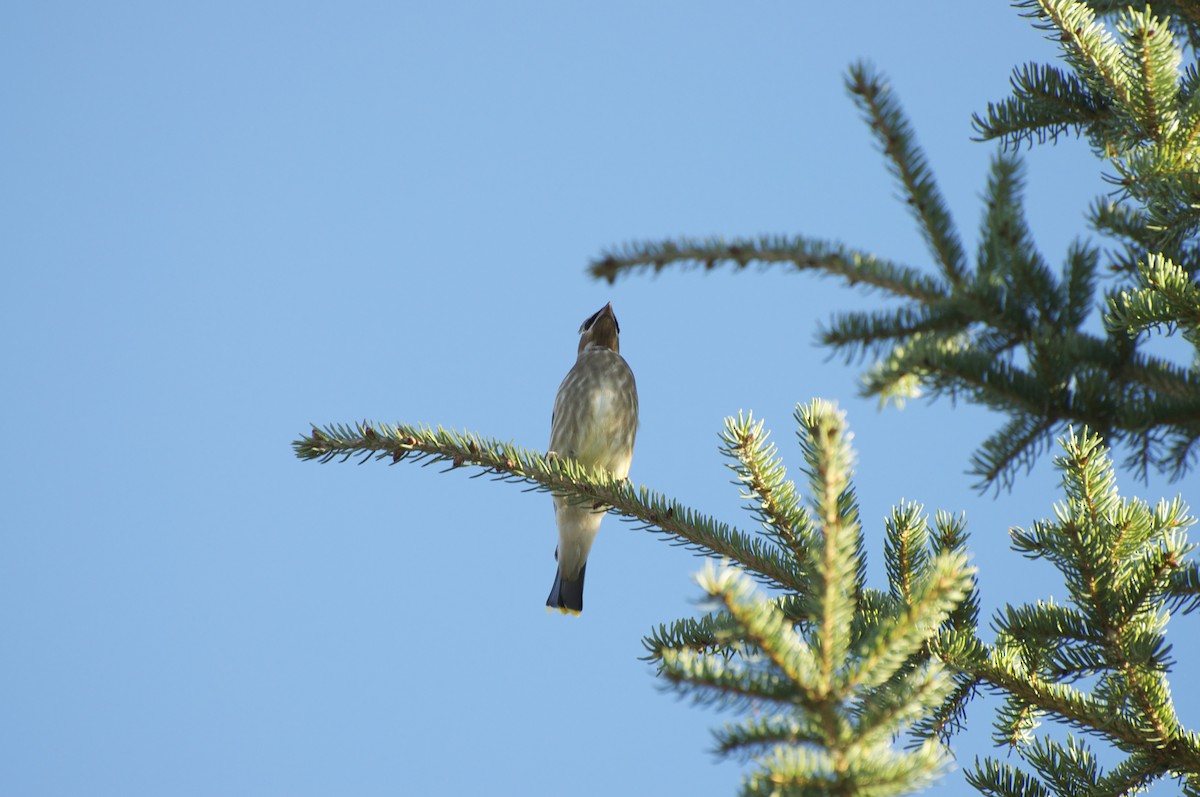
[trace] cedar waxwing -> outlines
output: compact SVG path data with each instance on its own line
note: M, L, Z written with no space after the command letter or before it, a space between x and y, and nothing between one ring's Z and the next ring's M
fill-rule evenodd
M610 303L582 323L576 362L559 387L553 410L550 446L551 454L576 460L586 466L605 469L621 480L628 476L638 421L638 399L633 373L619 353L619 326ZM546 605L565 613L581 613L586 560L606 509L555 496L554 503L558 537L556 556L559 567Z

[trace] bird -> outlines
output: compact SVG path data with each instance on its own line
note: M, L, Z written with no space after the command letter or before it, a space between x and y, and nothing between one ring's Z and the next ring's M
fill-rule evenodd
M619 479L627 478L631 463L635 437L638 427L638 396L633 372L619 352L619 325L610 302L583 322L579 330L580 336L576 361L558 388L552 415L549 455L574 460L587 467L606 470ZM556 575L546 605L565 614L579 615L583 607L583 590L587 559L606 509L561 496L553 498L558 535Z

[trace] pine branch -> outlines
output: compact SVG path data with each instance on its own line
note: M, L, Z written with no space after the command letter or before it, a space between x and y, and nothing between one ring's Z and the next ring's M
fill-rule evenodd
M479 435L403 424L363 424L318 426L292 444L298 459L324 461L357 459L361 462L390 459L393 464L405 460L426 465L442 462L449 463L447 470L472 465L501 480L526 482L535 489L573 497L581 502L590 502L636 523L639 529L651 531L702 555L730 558L767 583L795 591L804 589L805 577L761 539L717 521L650 490L611 478L610 474L581 467L572 460L541 455Z

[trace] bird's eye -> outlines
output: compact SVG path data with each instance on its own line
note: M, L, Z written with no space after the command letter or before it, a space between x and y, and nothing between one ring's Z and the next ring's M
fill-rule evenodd
M605 310L610 308L606 306L585 320L581 326L579 331L581 334L591 329L600 315L604 313ZM613 320L616 330L619 335L620 329L619 324L614 313L610 310L610 314Z
M581 333L590 329L594 324L598 317L603 311L602 310L595 313L584 321L580 330Z

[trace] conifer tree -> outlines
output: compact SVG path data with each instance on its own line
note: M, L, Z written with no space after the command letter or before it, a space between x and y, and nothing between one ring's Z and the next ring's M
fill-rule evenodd
M1017 4L1061 45L1067 67L1030 64L1013 72L1013 94L974 119L981 138L1005 145L991 166L976 262L969 263L961 238L896 97L878 72L862 63L851 68L846 84L876 139L929 248L933 273L840 245L794 235L728 240L719 237L634 243L603 255L590 266L593 275L610 280L639 269L755 262L816 270L883 293L901 303L896 310L844 314L821 333L823 342L852 359L872 355L877 361L866 375L865 394L899 402L924 392L978 402L1008 416L1007 422L981 445L971 464L982 486L1008 482L1070 425L1086 426L1129 451L1127 463L1142 475L1151 467L1180 477L1195 459L1200 430L1200 373L1194 361L1183 367L1144 351L1144 329L1179 326L1196 343L1195 288L1189 284L1200 266L1200 76L1193 61L1182 73L1183 44L1200 36L1200 3L1149 3L1142 11L1118 10L1117 3L1062 0L1023 0ZM1096 200L1088 212L1092 228L1113 238L1120 248L1109 254L1082 240L1070 245L1057 275L1033 242L1022 206L1021 164L1014 154L1024 144L1051 140L1068 131L1086 135L1116 193ZM1107 327L1098 335L1085 326L1104 270L1115 275L1104 297ZM1096 12L1105 12L1117 31L1115 39Z
M1179 477L1194 463L1200 428L1200 93L1195 63L1180 67L1200 39L1200 2L1150 2L1136 10L1100 0L1023 0L1015 4L1063 48L1062 65L1026 65L1014 71L1012 96L989 105L974 121L981 139L1001 142L989 176L978 252L970 260L898 101L880 74L863 64L852 67L846 84L875 135L929 248L932 270L899 264L841 245L796 236L727 241L718 237L632 244L597 258L590 271L610 280L642 268L760 262L821 271L885 292L901 303L891 312L846 313L822 333L825 343L852 358L874 357L865 392L896 401L925 392L977 401L1008 417L973 457L973 470L984 486L1008 484L1058 436L1064 498L1049 518L1012 531L1014 548L1059 570L1067 586L1067 601L1008 606L993 619L994 639L982 639L964 519L910 504L895 507L883 525L887 590L869 589L845 417L833 404L815 399L795 412L807 490L792 483L763 423L747 416L727 419L721 443L757 527L754 533L715 521L673 499L594 470L474 434L400 424L336 424L314 429L293 444L299 458L446 462L598 506L712 558L697 579L710 600L708 613L660 626L643 640L662 677L682 693L741 715L716 733L718 753L752 759L743 794L903 794L929 783L944 769L966 705L981 688L1003 695L993 737L1019 760L978 757L966 779L987 795L1110 795L1136 793L1159 779L1177 778L1185 793L1200 795L1200 737L1180 724L1166 678L1174 665L1163 634L1169 618L1200 607L1200 577L1186 531L1192 522L1181 499L1150 504L1120 497L1110 448L1120 446L1136 476L1154 468ZM1091 204L1088 222L1116 248L1074 242L1057 275L1036 248L1022 210L1019 148L1052 141L1067 131L1087 137L1115 190ZM1179 332L1197 352L1191 363L1177 364L1143 350L1149 332ZM1103 743L1119 760L1105 772L1091 743ZM1086 326L1097 307L1105 325L1098 331ZM1056 735L1039 732L1046 720L1065 729Z

